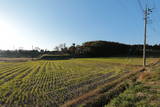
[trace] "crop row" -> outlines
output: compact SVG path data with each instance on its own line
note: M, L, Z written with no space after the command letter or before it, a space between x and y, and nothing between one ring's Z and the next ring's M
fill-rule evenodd
M35 62L30 62L14 63L16 64L9 63L3 64L3 66L0 65L0 104L6 106L4 105L11 106L18 106L22 105L23 106L27 105L38 106L43 105L48 106L52 106L54 103L54 106L58 106L69 100L70 100L87 92L96 88L100 85L104 84L107 81L112 77L118 74L115 73L117 72L113 72L113 68L115 71L115 66L112 64L105 66L107 64L103 63L99 63L95 67L96 63L89 62L90 64L85 63L80 61L76 63L71 61L33 61ZM119 68L121 69L120 65Z

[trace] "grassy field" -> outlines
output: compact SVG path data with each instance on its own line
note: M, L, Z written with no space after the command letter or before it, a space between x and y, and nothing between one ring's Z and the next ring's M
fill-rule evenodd
M111 102L107 105L104 107L118 107L116 106L123 107L160 107L160 63L157 64L146 70L146 72L142 72L136 82L130 87L117 97L111 100Z
M118 79L120 75L122 75L140 68L142 63L142 58L85 58L80 59L60 60L52 61L42 60L38 61L18 62L0 62L0 105L5 106L34 106L58 106L62 105L67 102L85 94L92 90L97 89L103 86L107 83L112 82L112 80ZM154 63L158 59L154 58L148 59L148 63Z

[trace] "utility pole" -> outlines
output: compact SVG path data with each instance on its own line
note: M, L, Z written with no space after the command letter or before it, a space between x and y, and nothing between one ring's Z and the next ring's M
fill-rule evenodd
M143 53L143 65L145 68L146 64L146 44L147 30L148 19L149 17L148 16L152 13L152 9L148 8L146 4L146 8L144 12L144 40Z
M147 27L147 18L148 14L147 16L148 11L146 7L144 14L144 40L143 53L143 65L145 68L146 64L146 41Z

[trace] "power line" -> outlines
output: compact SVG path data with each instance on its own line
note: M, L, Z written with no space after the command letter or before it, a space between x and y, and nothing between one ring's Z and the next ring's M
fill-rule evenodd
M156 8L156 5L155 0L152 0L153 9L154 8Z
M143 14L144 10L142 4L140 0L137 0L139 6L141 11L142 11Z
M152 0L152 3L150 0L149 4L150 2L150 6L152 6L154 10L154 14L152 14L152 21L150 26L149 26L153 32L157 35L158 35L158 28L160 28L159 26L160 26L159 20L160 22L159 18L158 20L160 14L158 8L157 8L155 0ZM159 15L158 16L158 14L159 14Z

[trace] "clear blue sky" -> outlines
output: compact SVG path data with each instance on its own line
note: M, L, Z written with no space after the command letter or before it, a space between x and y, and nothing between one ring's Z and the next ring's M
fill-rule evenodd
M73 43L80 44L86 41L97 40L102 40L119 42L131 44L143 44L143 26L144 28L143 19L143 15L141 10L136 0L0 0L0 49L16 49L20 47L24 47L24 49L31 49L32 45L35 46L39 46L40 48L52 50L55 46L61 43L65 43L69 46ZM160 43L160 0L149 0L151 5L155 8L151 16L152 22L148 26L148 38L147 42L150 44ZM143 5L147 0L140 0Z

